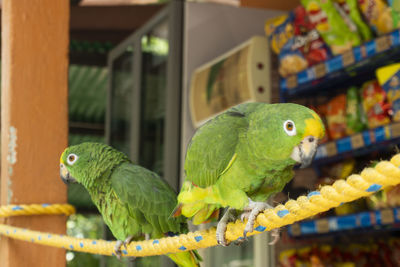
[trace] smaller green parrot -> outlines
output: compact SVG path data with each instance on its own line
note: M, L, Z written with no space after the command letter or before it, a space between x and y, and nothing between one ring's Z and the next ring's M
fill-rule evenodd
M83 185L88 191L91 197L114 236L118 239L115 249L115 253L120 259L122 245L126 246L133 240L139 240L151 238L156 239L172 234L187 233L188 227L185 218L171 218L170 215L177 203L176 194L170 186L154 172L132 163L126 155L104 144L88 142L66 148L60 159L60 176L65 183L77 182ZM192 267L199 266L200 257L196 250L166 255L178 265L184 267Z
M303 106L289 103L279 104L253 103L244 103L231 108L207 122L198 129L192 138L187 150L184 168L186 177L178 197L178 205L174 211L173 216L177 217L181 215L192 219L194 224L199 224L214 219L218 219L220 207L228 209L217 225L216 237L219 244L226 245L225 233L228 221L232 219L237 211L242 212L241 219L248 219L244 233L244 238L248 232L252 232L257 214L270 206L267 202L269 198L282 190L286 183L292 179L294 174L293 167L298 164L304 167L310 164L315 154L318 142L324 135L325 130L322 121L315 112ZM273 235L276 243L279 232L275 231Z

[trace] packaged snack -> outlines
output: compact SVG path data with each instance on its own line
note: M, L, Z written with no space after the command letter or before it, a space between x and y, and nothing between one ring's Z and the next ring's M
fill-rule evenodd
M352 32L342 18L336 9L331 0L301 0L302 5L305 7L311 23L315 25L315 27L321 35L323 39L328 45L330 47L333 54L341 54L355 46L359 45L361 42L361 38L356 32Z
M390 31L394 30L393 23L392 14L391 10L386 3L382 0L358 0L358 3L363 15L366 20L368 24L377 35L379 35L390 32Z
M294 15L292 11L289 14L281 16L268 20L265 25L265 30L266 34L269 38L272 50L278 55L279 59L279 72L282 77L287 77L295 73L302 71L308 67L307 61L299 49L293 49L295 40L293 27Z
M400 64L393 64L388 66L377 69L376 73L379 83L385 91L387 95L388 101L392 107L392 121L400 121Z
M367 41L373 38L373 34L369 26L365 23L364 19L363 19L358 6L357 0L333 0L339 12L345 20L349 20L351 21L346 23L348 24L353 23L356 28L356 30L361 37L363 41Z
M326 116L327 123L328 127L327 132L331 139L338 139L346 136L346 94L340 94L332 99L327 103Z
M389 111L390 113L390 106L387 100L385 91L381 88L376 80L372 80L363 84L361 91L363 107L365 113L367 117L368 128L374 128L383 125L390 123Z
M393 23L393 28L399 28L400 26L400 1L398 0L388 0L388 2L390 9L391 14Z
M279 266L284 267L294 267L297 265L295 264L297 259L296 250L294 249L283 250L279 255Z
M271 47L273 52L278 55L283 47L288 41L291 38L293 38L293 24L292 26L293 18L293 14L289 13L281 16L275 17L266 21L265 28L266 35L269 37Z
M293 10L294 14L294 44L292 48L294 50L300 50L307 61L309 66L311 66L327 59L331 56L328 46L325 43L314 26L309 20L305 8L302 6L298 6Z
M366 128L365 116L364 116L358 88L353 86L347 90L346 99L346 134L351 135L355 133L360 132Z

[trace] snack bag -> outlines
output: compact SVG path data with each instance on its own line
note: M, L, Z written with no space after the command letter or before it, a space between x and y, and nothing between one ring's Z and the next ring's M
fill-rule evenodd
M388 6L383 0L358 0L358 3L363 15L366 20L368 24L377 35L379 35L390 32L394 29L391 9Z
M400 64L393 64L388 66L377 69L376 73L379 83L385 91L387 95L388 101L391 105L393 114L392 115L392 121L400 121Z
M294 249L283 250L279 255L279 266L282 267L294 267L297 265L295 264L297 259L296 250Z
M339 12L345 20L348 25L354 24L354 28L355 27L357 32L364 42L372 39L373 38L373 34L369 26L365 23L364 19L363 19L358 6L357 0L333 0ZM347 22L346 20L350 20L350 22Z
M347 90L346 99L347 100L346 105L346 134L351 135L355 133L360 132L366 128L365 116L364 116L358 88L353 86Z
M361 38L356 32L352 32L342 18L336 9L331 0L301 0L302 5L305 7L311 23L315 25L315 27L321 35L323 39L329 46L334 55L341 54L355 46L359 45L361 42Z
M328 134L331 139L338 139L346 136L346 94L341 94L331 99L327 104L326 114L327 126L328 124L327 131Z
M265 32L269 39L271 47L274 53L278 54L279 60L279 72L282 77L287 77L295 73L302 71L308 67L307 61L304 57L300 50L293 49L295 40L294 35L293 25L294 15L291 11L289 14L281 16L268 20L265 25Z
M390 110L390 105L388 104L385 91L381 88L376 80L372 80L363 84L361 91L363 107L365 113L367 117L368 128L373 128L387 124L390 122L389 112Z
M329 49L314 26L309 20L306 11L304 7L300 5L293 10L294 16L294 46L291 48L294 50L300 50L307 61L309 66L311 66L327 59L331 56Z
M400 1L398 0L388 0L388 3L390 8L393 24L393 28L399 28L400 26Z

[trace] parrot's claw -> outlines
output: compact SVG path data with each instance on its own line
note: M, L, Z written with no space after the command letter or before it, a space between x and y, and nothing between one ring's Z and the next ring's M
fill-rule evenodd
M251 211L243 211L243 212L240 216L241 222L245 222L243 221L248 220L249 216Z
M276 228L270 231L271 235L273 238L273 239L270 243L269 241L269 245L274 245L279 241L280 237L280 229L278 228Z
M241 215L241 219L243 222L245 218L246 219L248 220L243 233L243 237L245 238L247 237L247 233L249 233L253 232L253 230L256 218L259 213L268 208L272 208L268 203L264 202L256 202L252 201L249 197L249 204L244 209L244 211Z
M117 240L117 241L114 248L114 252L118 260L121 260L122 255L121 248L122 244L123 246L123 242L121 240Z
M125 240L124 242L123 240L123 244L125 248L126 250L128 245L129 245L133 238L133 236L128 236Z
M128 236L124 241L118 240L117 241L114 248L114 252L117 258L117 259L121 261L122 255L121 247L124 246L126 250L127 248L127 247L132 240L133 238L133 236ZM130 257L130 261L134 261L136 257Z
M228 209L220 220L217 225L216 234L217 243L223 246L228 246L229 244L226 239L225 236L225 234L227 227L228 222L232 219L233 216L232 212L235 210L231 208L228 208Z

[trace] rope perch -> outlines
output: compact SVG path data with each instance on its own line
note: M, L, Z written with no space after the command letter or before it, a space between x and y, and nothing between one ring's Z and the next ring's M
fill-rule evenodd
M370 195L388 186L400 184L400 154L396 154L390 161L381 161L373 168L365 168L360 175L354 174L350 176L345 180L338 180L331 186L323 186L317 191L312 191L306 196L301 196L296 200L289 200L283 205L281 204L272 209L268 209L258 215L254 231L249 236L257 234L287 225L338 206L342 203L347 202ZM122 250L124 256L133 256L140 257L166 254L201 248L205 248L217 245L215 234L215 227L209 229L176 236L144 241L132 242L126 250ZM39 244L52 246L76 251L106 255L113 255L115 241L84 239L29 230L6 225L0 223L0 234L5 236ZM0 207L0 217L4 217L20 215L47 214L61 214L70 215L76 211L71 205L49 204L41 205L14 205ZM242 238L245 224L238 220L234 223L229 223L226 234L227 241L233 241Z

